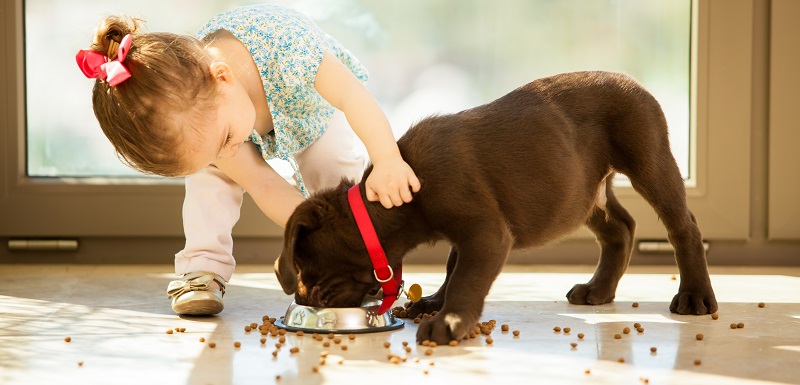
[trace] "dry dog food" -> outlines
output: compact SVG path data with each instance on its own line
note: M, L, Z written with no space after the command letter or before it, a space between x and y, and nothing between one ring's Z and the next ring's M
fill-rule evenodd
M696 359L695 361L694 359L694 365L699 366L697 365L701 365L701 363L702 363L700 359Z
M638 327L637 330L638 333L642 333L644 332L644 328L640 327Z
M389 342L384 342L383 345L385 348L389 348L391 345L391 343Z
M251 331L251 327L248 325L244 326L244 328L245 332L249 332Z
M172 329L168 329L166 332L166 334L173 334L173 330Z
M719 317L719 316L717 313L713 313L711 316L711 317L713 320L717 320Z
M730 326L731 329L737 329L738 325L735 323L731 323Z
M509 325L505 324L504 324L502 325L501 326L501 331L505 332L509 331Z
M263 344L267 343L266 342L266 338L261 337L263 338L260 339L260 343Z
M493 339L491 337L487 337L486 339L486 343L489 344L493 344Z
M285 336L281 336L279 339L280 344L281 343L285 343L286 339Z
M615 334L614 337L616 339L621 339L621 335L619 334Z
M254 322L255 323L252 323L249 325L251 329L256 329L258 326L258 324Z
M304 336L304 332L302 331L297 331L296 334L296 336L300 337Z
M624 363L625 361L626 360L622 357L620 357L619 359L618 357L618 362L620 363Z
M429 356L433 354L433 350L429 348L425 350L424 354Z
M456 340L452 340L449 342L449 346L454 347L458 345L458 341Z
M704 335L702 334L697 334L696 337L697 340L702 340L704 339Z
M428 346L430 345L430 341L428 340L423 340L421 344L423 346Z
M323 346L327 348L328 347L330 347L330 342L326 341L323 344Z
M512 334L516 337L518 337L520 334L521 333L517 330L513 331Z
M69 337L65 337L64 340L64 341L68 343L71 342L71 337L67 336Z
M761 302L759 304L758 302L758 306L759 308L763 308L767 305L765 303Z
M348 346L346 345L342 345L341 348L343 350L348 350Z
M293 353L298 353L300 349L297 347L293 347L290 349L290 353L295 354Z
M565 327L564 329L563 327L563 332L568 334L569 332L570 334L571 329L569 327Z
M216 347L216 343L212 342L209 342L208 345L210 348L214 348Z
M241 343L237 341L235 343L234 341L234 346L235 348L239 348L241 347Z
M625 327L623 330L624 335L625 334L629 334L631 330L629 327Z
M580 339L583 339L584 338L584 334L582 333L580 333L576 336Z
M553 328L554 332L560 332L561 330L562 329L558 326L557 326Z
M639 323L634 323L633 327L634 325L634 329L635 328L637 329L641 327L641 324Z
M651 353L655 353L657 352L657 348L655 347L651 347L650 349Z
M737 328L744 328L744 323L738 323L737 326Z
M577 347L577 343L573 342L570 344L572 348L576 348Z
M639 307L639 303L638 302L634 302L633 304L632 302L632 307L637 308Z

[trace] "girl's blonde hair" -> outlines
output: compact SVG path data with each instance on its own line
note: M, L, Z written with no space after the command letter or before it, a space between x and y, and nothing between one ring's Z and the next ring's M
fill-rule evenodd
M113 87L99 78L95 83L92 97L94 113L104 133L113 145L121 160L136 170L146 173L167 176L185 175L189 170L186 153L192 149L184 144L187 138L196 131L183 129L180 125L194 126L193 122L199 122L198 116L191 120L191 111L207 112L214 99L215 81L209 70L210 60L205 56L202 42L194 37L169 33L138 33L144 21L126 16L109 16L99 24L90 49L108 56L110 61L114 59L120 42L125 35L132 34L132 45L123 63L132 77Z

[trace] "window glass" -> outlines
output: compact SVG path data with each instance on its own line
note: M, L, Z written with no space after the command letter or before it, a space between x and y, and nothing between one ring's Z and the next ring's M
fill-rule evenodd
M387 114L398 137L415 121L430 114L454 112L493 100L515 88L537 78L568 71L605 70L625 72L636 78L656 96L667 115L673 151L685 178L689 177L690 0L506 0L497 2L482 0L417 0L395 1L372 0L280 1L307 14L358 57L370 71L369 86ZM109 0L25 0L25 42L28 167L29 176L138 176L116 158L114 151L97 124L91 108L91 80L86 79L75 65L75 51L89 47L95 26L104 15L124 13L144 19L148 30L192 34L216 13L235 6L260 3L264 1L160 0L119 1ZM285 176L292 172L278 161L273 163Z

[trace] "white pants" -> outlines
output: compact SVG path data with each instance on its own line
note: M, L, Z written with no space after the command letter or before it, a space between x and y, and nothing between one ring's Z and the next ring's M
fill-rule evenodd
M231 279L235 266L231 230L239 218L244 191L241 187L214 166L210 166L188 177L185 182L186 192L183 208L183 224L186 241L184 249L175 255L175 270L177 275L200 271L206 271L218 274L227 281ZM367 162L366 154L361 143L346 121L344 114L337 110L332 121L323 135L295 158L309 193L325 188L337 186L343 177L355 180L359 180Z

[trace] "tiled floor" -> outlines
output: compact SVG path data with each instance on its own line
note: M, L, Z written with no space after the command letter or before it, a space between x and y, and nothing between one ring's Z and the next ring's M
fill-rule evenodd
M432 355L424 355L425 348L414 346L415 324L410 321L399 331L360 335L326 348L312 337L287 334L286 346L273 358L275 337L262 346L259 333L245 333L244 325L260 321L263 315L280 316L292 300L282 293L270 266L241 266L228 287L225 312L216 317L182 318L172 314L164 290L171 277L169 266L26 266L0 265L0 384L343 384L370 383L497 384L501 383L582 384L744 384L788 383L800 384L800 268L712 268L712 279L720 305L719 318L670 315L667 304L677 290L674 267L632 267L622 280L615 303L593 307L569 305L563 296L574 283L587 281L593 268L556 266L507 267L493 287L481 320L496 319L498 326L492 334L494 344L487 345L484 337L463 342L458 347L436 347ZM421 283L424 293L432 293L443 280L443 266L405 266L406 283ZM394 364L387 360L387 354L406 355L401 343L406 340L412 348L406 362ZM501 323L521 332L519 337L499 331ZM636 322L643 324L644 332L622 333ZM320 352L329 351L325 366L320 364ZM185 333L165 334L171 328L186 328ZM555 326L572 328L570 333L552 331ZM730 323L744 323L744 329L730 329ZM198 341L201 337L216 344L215 348ZM290 347L300 347L300 353L290 354Z

